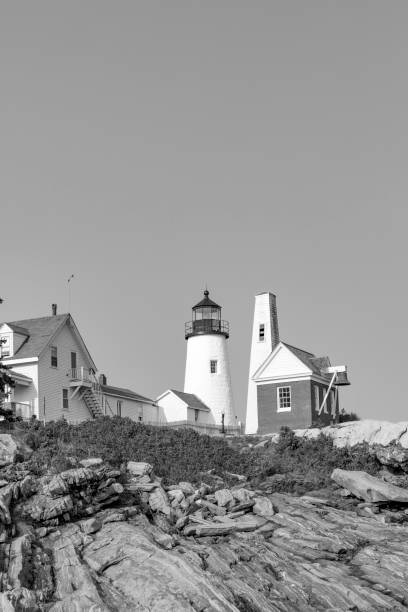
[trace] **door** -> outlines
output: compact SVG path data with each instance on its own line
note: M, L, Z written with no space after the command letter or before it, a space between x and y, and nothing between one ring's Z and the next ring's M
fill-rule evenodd
M76 352L71 352L71 369L73 370L77 368L77 356Z

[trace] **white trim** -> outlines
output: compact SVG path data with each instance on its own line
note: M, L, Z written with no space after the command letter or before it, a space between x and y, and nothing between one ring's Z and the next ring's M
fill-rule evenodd
M147 400L144 400L140 398L136 398L131 396L119 395L112 392L108 392L104 390L101 390L102 394L111 397L115 398L120 400L125 399L129 400L143 404L147 404L156 405L155 403Z
M284 343L280 341L271 353L267 357L254 373L252 376L252 380L258 381L256 380L261 376L263 371L268 367L278 353L283 349L285 349L290 352L293 357L301 364L303 368L307 370L307 375L309 376L313 375L313 371ZM268 378L264 380L269 380Z
M3 359L3 363L6 365L14 365L28 363L33 363L38 362L39 358L37 357L30 357L30 358L10 359Z
M257 385L268 384L273 384L282 382L286 382L307 380L311 380L312 378L310 374L299 375L298 373L293 375L285 375L285 378L279 376L267 378L259 380L252 379Z
M170 394L174 395L174 396L188 408L189 406L189 404L182 399L175 393L174 394L173 390L170 389L166 391L158 397L156 398L155 402L157 403L167 395ZM152 404L155 405L157 404Z
M277 387L277 412L291 412L292 408L292 398L291 387L290 385L287 385L283 386ZM281 389L289 389L289 394L290 406L288 407L280 407L280 403L279 390Z
M324 368L321 370L325 373L331 374L336 373L343 372L347 372L347 367L344 365L340 365L342 366L335 366Z

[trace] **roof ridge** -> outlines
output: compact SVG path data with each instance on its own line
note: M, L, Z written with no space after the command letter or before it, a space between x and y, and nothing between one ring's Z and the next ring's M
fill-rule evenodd
M283 341L281 341L284 345L288 347L296 350L301 351L309 355L313 358L317 356L315 354L311 352L301 348L288 343Z

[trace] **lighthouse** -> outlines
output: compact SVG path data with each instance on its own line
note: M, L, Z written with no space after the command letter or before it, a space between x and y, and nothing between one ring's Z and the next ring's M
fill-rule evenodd
M185 338L187 342L187 347L184 392L195 395L209 407L215 424L235 425L230 371L227 344L229 336L229 323L221 318L221 306L210 299L208 290L206 289L202 300L192 307L192 319L185 324Z

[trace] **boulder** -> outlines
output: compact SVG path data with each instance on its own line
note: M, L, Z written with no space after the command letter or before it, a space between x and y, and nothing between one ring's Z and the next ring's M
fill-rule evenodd
M171 508L165 491L160 487L159 487L152 491L149 495L149 504L152 511L157 512L161 512L167 516L169 516L171 512Z
M385 482L368 474L363 471L351 471L339 469L335 469L332 474L331 477L336 483L352 492L357 497L363 499L368 502L391 502L408 503L408 490L403 489L394 485Z
M173 502L177 503L175 504L180 504L184 499L184 494L182 490L180 489L172 489L167 491L168 498Z
M33 451L33 450L22 441L11 434L0 434L0 468L16 462L18 459L25 460L29 459Z
M65 482L71 487L81 487L95 480L96 476L94 472L88 468L80 467L82 468L74 468L61 472L59 476Z
M193 495L195 491L194 487L193 486L190 482L183 481L178 483L177 487L182 490L185 496Z
M240 502L245 502L250 500L255 495L254 492L248 490L244 488L240 488L236 489L231 489L231 492L235 500L236 500Z
M383 447L379 447L376 451L376 457L383 465L390 466L394 468L401 468L405 471L408 471L408 449L405 449L399 446L392 445L392 446Z
M375 445L387 446L392 443L398 441L401 436L407 431L408 423L406 422L395 423L383 422L381 425L380 431L376 434L374 436L370 442Z
M102 464L103 460L100 458L86 458L88 459L84 459L79 462L81 466L86 468L93 467L97 466Z
M255 503L252 509L254 513L260 516L267 517L273 516L275 513L273 505L270 499L266 497L255 497L254 499Z
M134 476L139 476L150 475L153 470L153 466L149 463L143 462L128 461L127 466L127 471Z
M15 608L11 603L7 597L5 593L0 593L0 608L1 612L15 612Z
M80 522L80 527L83 533L88 534L90 534L95 533L101 529L102 525L101 521L97 518L91 518Z
M225 506L234 502L234 498L230 490L228 489L220 489L215 492L215 496L218 506L224 507Z

